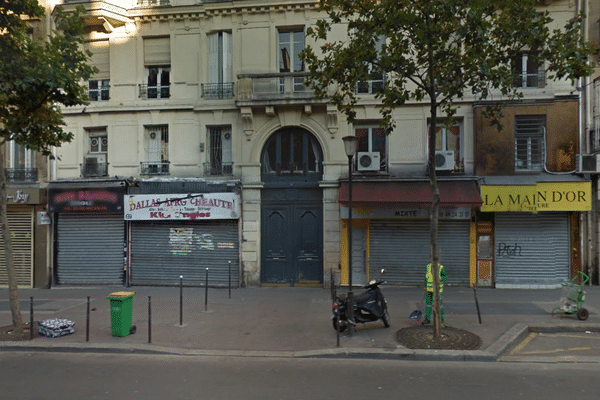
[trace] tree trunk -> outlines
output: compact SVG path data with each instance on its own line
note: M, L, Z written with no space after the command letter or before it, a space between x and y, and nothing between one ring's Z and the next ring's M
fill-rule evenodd
M0 145L0 222L4 248L5 261L7 272L9 288L9 295L13 325L15 337L19 336L23 336L23 326L19 299L18 296L18 288L17 279L12 249L12 240L8 223L6 191L6 173L4 161L4 156Z
M433 300L432 304L433 314L433 320L434 340L437 340L441 334L440 295L439 289L440 285L438 242L439 218L439 209L440 197L435 166L436 134L437 124L436 120L437 116L437 104L436 100L433 96L431 99L431 120L429 138L429 152L428 163L430 183L432 188L432 201L430 221L430 236L431 258L433 281Z

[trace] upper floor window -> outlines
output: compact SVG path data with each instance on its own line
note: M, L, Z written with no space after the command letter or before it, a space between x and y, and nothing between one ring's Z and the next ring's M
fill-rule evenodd
M232 142L231 126L224 126L222 127L212 127L208 128L207 138L208 148L207 161L205 165L205 174L210 175L231 175L233 171Z
M35 182L37 179L37 169L35 166L35 151L17 143L13 140L8 142L8 151L6 177L9 182Z
M383 128L379 126L357 126L354 131L359 140L357 147L356 169L359 171L387 171L388 165L388 152L387 137Z
M151 99L162 98L170 98L170 70L171 64L170 41L170 37L152 37L150 38L144 38L144 62L147 72L147 84L142 86L140 92L140 97Z
M523 53L513 59L512 67L513 71L516 76L515 86L522 88L541 88L545 86L545 73L543 65L537 58L534 53Z
M170 163L169 158L169 137L168 126L164 125L157 126L149 126L145 128L145 143L146 161L141 163L141 175L164 175L169 173L169 167Z
M528 172L541 171L544 167L546 117L533 115L515 116L515 172L523 171Z
M299 72L304 71L304 63L299 54L304 50L305 42L305 36L303 27L298 29L279 29L279 72Z
M233 97L232 51L231 42L232 34L229 32L222 31L209 34L207 37L209 50L208 57L208 83L203 85L203 98L216 99L229 98Z
M263 180L268 180L270 175L281 176L296 177L302 180L308 175L319 179L322 175L322 163L323 159L321 147L316 138L309 132L300 128L284 128L273 134L268 140L264 147L261 159Z
M85 155L81 173L83 177L93 177L108 176L108 170L107 156L108 148L108 138L106 128L102 127L103 128L90 128L86 129L88 143L87 154Z
M438 126L436 128L436 154L435 161L437 170L458 171L462 172L464 169L462 155L462 148L461 144L463 139L462 134L461 125L455 125L450 127Z
M356 92L360 94L373 94L383 89L384 81L384 74L382 71L378 70L376 66L371 63L367 63L367 71L371 79L369 80L358 82L356 86ZM380 36L377 40L375 45L377 52L380 52L385 41L386 40L384 36Z
M88 82L88 96L90 101L100 101L109 100L110 67L109 48L109 40L99 40L86 42L86 49L93 53L89 64L98 69L98 72Z

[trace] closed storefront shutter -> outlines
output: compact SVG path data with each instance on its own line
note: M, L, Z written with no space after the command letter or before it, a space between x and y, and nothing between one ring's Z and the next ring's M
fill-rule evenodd
M179 285L181 275L183 278L183 284L187 286L200 286L205 284L206 268L209 268L209 286L227 286L229 281L229 261L231 261L231 283L233 287L239 286L239 247L237 221L213 222L191 223L185 222L131 223L131 267L130 284L135 285Z
M569 226L567 213L542 212L537 214L527 213L497 213L495 217L495 245L496 287L555 287L569 279L570 268L569 245Z
M386 272L384 278L388 283L395 284L423 285L425 269L426 265L430 263L430 238L429 221L425 220L413 221L381 221L373 220L370 226L370 255L369 259L370 277L379 277L380 269L385 268ZM469 285L469 222L442 220L439 224L438 242L441 256L441 262L449 275L446 284L457 285Z
M107 215L101 216L64 214L60 213L58 218L57 229L56 277L57 284L76 285L114 285L123 283L124 269L124 226L123 215Z
M9 228L11 233L13 257L17 278L17 284L22 287L29 288L33 286L33 207L10 207L8 211ZM6 269L6 263L2 233L0 232L0 286L8 286L8 279Z

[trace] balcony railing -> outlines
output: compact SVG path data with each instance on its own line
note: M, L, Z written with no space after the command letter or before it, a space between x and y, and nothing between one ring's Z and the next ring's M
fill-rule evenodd
M209 175L213 176L218 175L233 175L233 162L212 163L208 163L204 163L204 175Z
M81 172L81 177L103 177L108 176L108 163L83 163L85 164L80 164Z
M233 98L233 82L227 82L225 83L206 83L201 85L202 89L202 97L206 99L226 99Z
M545 87L545 71L539 71L541 72L524 74L519 74L515 82L515 86L522 88L541 88Z
M163 6L171 4L169 0L138 0L136 4L140 7L146 7Z
M170 96L170 85L162 85L150 86L146 84L139 84L139 97L143 99L148 99L169 98Z
M164 161L162 162L140 162L141 171L141 175L169 175L169 169L170 161Z
M17 169L5 169L6 178L8 182L36 182L38 179L38 168L19 168Z
M303 72L295 73L280 73L258 74L244 74L238 75L238 96L240 100L259 100L298 99L305 99L314 97L314 92L304 83L309 73Z

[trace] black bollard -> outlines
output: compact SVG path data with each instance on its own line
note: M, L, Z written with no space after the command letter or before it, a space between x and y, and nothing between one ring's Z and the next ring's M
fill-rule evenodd
M148 343L151 343L151 296L148 296Z
M207 312L208 291L208 274L209 268L206 268L206 272L205 287L205 312Z
M90 296L87 296L87 304L86 323L86 342L89 342L90 322Z
M183 324L183 276L180 276L180 324L178 325L182 326Z
M228 298L231 299L231 261L229 261L229 271L228 277L229 281L228 285L229 287Z
M479 324L483 324L482 323L481 317L480 310L476 293L476 289L474 284L473 287L474 295L476 306L478 316Z
M34 320L33 301L33 297L30 297L30 340L33 340L34 332L34 324L33 320Z

